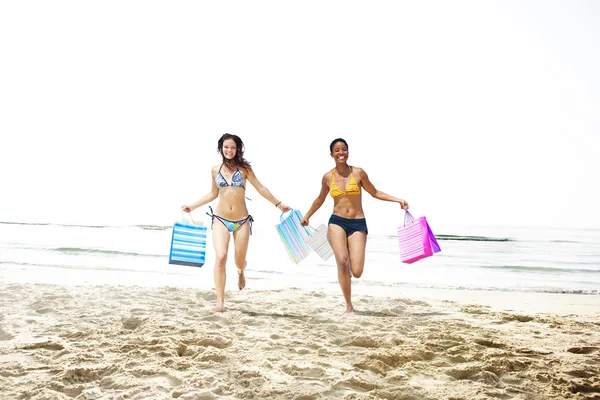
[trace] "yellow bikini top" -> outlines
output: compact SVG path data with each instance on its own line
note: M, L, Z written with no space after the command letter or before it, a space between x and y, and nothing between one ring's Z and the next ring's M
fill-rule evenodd
M357 184L352 174L352 169L350 166L350 180L346 188L345 192L338 188L335 182L335 175L336 171L335 167L332 171L332 181L330 187L330 194L332 198L337 198L346 195L350 196L353 195L360 195L360 188Z

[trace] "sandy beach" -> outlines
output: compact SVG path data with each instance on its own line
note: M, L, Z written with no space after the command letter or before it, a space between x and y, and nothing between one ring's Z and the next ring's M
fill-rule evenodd
M60 286L44 284L0 284L0 399L279 399L533 399L600 399L600 323L598 305L581 314L508 311L479 302L444 300L442 295L423 300L418 295L389 297L356 296L357 314L344 315L341 294L294 289L230 291L227 312L215 315L209 308L215 299L214 292L187 288L119 286ZM514 302L520 294L508 294Z

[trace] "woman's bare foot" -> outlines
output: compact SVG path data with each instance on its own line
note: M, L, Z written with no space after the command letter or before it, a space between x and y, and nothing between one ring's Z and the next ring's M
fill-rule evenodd
M224 312L225 309L224 304L225 303L217 303L215 307L212 308L212 311L215 312Z
M241 290L245 288L246 282L244 273L247 265L247 263L246 261L243 269L238 269L238 284L239 290Z
M353 306L351 305L347 305L346 313L353 313L354 311Z

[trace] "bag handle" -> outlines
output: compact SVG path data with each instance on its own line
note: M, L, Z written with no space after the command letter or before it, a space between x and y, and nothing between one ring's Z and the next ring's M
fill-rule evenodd
M407 210L405 210L404 224L405 226L410 223L414 222L415 219L414 218L411 213Z
M181 214L182 214L181 217L183 223L185 220L184 213L188 215L190 220L192 221L192 224L196 225L196 223L193 218L191 214L192 213L184 212L182 209Z
M280 222L283 222L284 219L283 216L286 212L282 212L280 216ZM294 209L290 209L289 211L290 215L296 210Z
M309 235L312 236L316 231L317 233L317 229L312 226L313 225L308 225L308 229L309 227L310 229Z

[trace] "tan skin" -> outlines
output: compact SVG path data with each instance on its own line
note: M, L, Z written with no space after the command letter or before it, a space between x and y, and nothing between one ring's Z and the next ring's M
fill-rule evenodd
M245 200L245 190L241 188L232 186L220 188L216 185L215 179L220 167L221 173L228 183L232 183L232 178L237 168L230 169L226 164L219 164L212 167L211 191L194 203L183 205L182 210L188 213L218 198L220 199L213 213L232 222L246 218L249 214ZM226 266L230 237L230 231L216 218L213 225L213 242L215 250L215 259L214 278L217 295L217 304L212 310L216 312L224 312L224 300L226 277ZM233 233L235 254L234 259L238 272L238 286L241 291L246 285L244 273L246 266L246 258L250 235L250 222L248 221ZM280 211L287 212L291 208L278 200L265 186L260 183L253 170L239 167L245 188L247 180L253 185L260 195L273 204L279 203L277 207ZM226 159L232 160L235 156L237 151L235 140L228 139L223 142L222 152Z
M356 219L365 218L362 206L362 193L363 189L373 197L380 200L399 203L401 209L405 210L409 208L408 203L403 199L394 197L375 188L365 171L358 167L350 167L347 163L349 154L347 146L341 141L334 143L330 156L334 159L336 174L329 170L323 177L321 183L321 191L300 223L304 226L308 226L310 217L323 205L329 193L333 175L337 187L344 191L350 181L350 172L361 189L361 195L340 196L334 199L334 205L333 214L348 219ZM333 250L338 268L338 280L347 305L346 312L354 312L351 300L351 277L360 278L364 269L366 243L367 235L365 231L357 231L348 236L342 227L335 224L329 224L327 238Z

